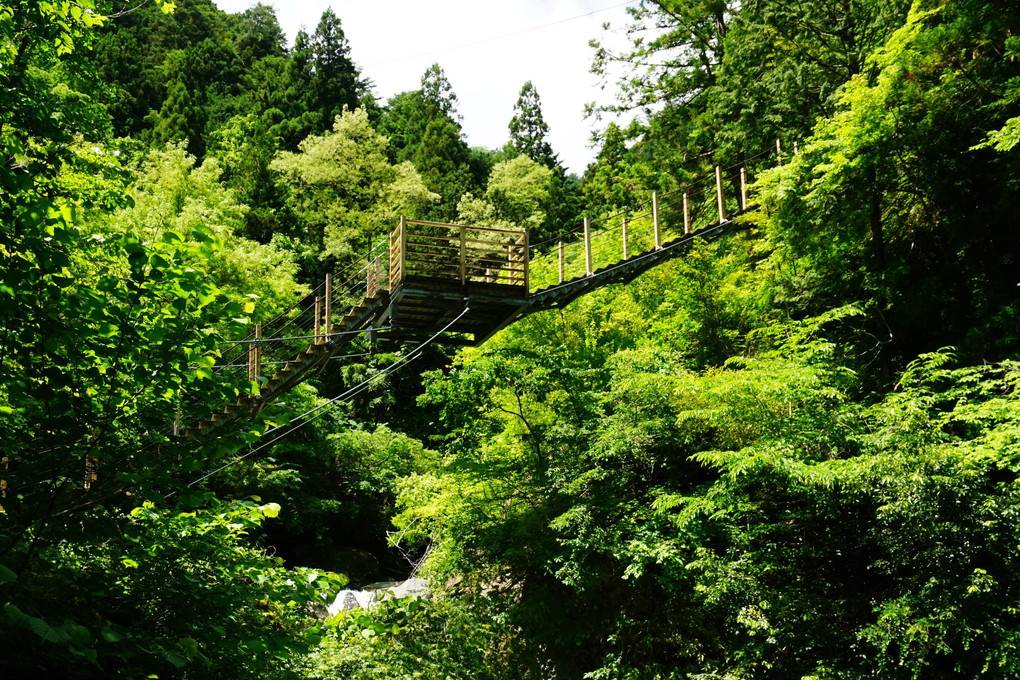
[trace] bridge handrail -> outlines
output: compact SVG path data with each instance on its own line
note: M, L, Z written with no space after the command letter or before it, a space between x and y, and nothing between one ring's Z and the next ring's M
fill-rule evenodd
M528 234L526 229L508 229L419 220L410 220L402 217L399 225L389 236L389 288L393 291L410 276L425 276L456 281L463 285L471 283L507 285L527 289L529 282Z

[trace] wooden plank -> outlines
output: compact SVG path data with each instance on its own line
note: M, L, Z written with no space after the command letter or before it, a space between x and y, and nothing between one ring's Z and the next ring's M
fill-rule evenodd
M778 165L782 165L782 156L781 141L777 137L775 147L776 145L777 163Z
M483 257L470 257L468 267L474 266L476 268L481 265L476 264L472 265L471 263L483 263L504 265L508 262L519 265L514 269L523 269L519 266L522 261L519 255L516 255L506 260Z
M721 223L726 221L724 201L722 177L721 167L717 165L715 168L717 195L717 201L719 217L719 222Z
M416 233L411 233L409 237L410 240L419 239L424 239L436 241L441 241L453 243L459 243L460 239L460 236L441 236Z
M411 248L408 252L408 256L413 257L424 257L437 258L437 260L428 260L430 261L447 262L452 264L457 260L456 251L454 250L448 253L441 253L431 252L423 250Z
M447 271L453 274L459 273L459 269L455 263L449 262L445 263L432 261L433 260L421 260L409 257L404 259L406 264L416 264L427 265L430 267L434 267L436 271Z
M447 253L456 253L459 249L459 241L453 244L420 243L414 241L414 235L409 237L408 248L410 252L423 251L429 251ZM453 255L450 255L452 260Z
M503 278L507 278L514 280L522 278L524 274L524 269L520 267L510 268L506 268L499 270L493 270L492 268L474 267L467 267L467 278L475 281L484 279L490 271L493 279L498 280Z
M404 216L400 216L400 221L399 261L399 273L398 284L406 275L406 260L407 238L407 224Z
M416 220L405 220L405 225L438 227L459 229L464 228L483 233L495 233L521 235L522 230L512 230L493 228L480 227L476 226L437 222Z
M427 245L431 247L441 248L445 247L454 248L458 247L460 240L460 236L435 236L422 234L410 233L408 238L410 243L414 245ZM467 235L471 232L469 230L465 235L464 243L497 247L501 248L509 243L519 244L520 239L504 239L497 241L490 239L481 239L471 238ZM426 239L430 241L436 241L450 243L450 246L444 246L437 243L433 244L418 243L414 239Z

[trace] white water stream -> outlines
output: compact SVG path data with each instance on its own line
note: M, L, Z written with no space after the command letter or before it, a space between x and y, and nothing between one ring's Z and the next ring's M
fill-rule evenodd
M327 610L329 616L333 616L339 612L357 608L368 609L375 606L381 601L388 598L399 598L416 595L426 597L429 591L427 583L424 579L412 578L405 581L399 582L394 581L369 584L362 589L346 589L339 591Z

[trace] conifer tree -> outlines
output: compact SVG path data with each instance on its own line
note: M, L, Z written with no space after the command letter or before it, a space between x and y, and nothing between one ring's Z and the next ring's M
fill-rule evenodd
M327 8L323 13L316 29L310 40L312 73L311 88L314 98L314 108L323 115L322 124L323 129L330 129L336 116L341 114L345 106L352 110L357 107L360 89L359 74L350 56L350 47L343 30L341 21L331 9Z
M188 152L200 157L204 152L203 134L204 130L202 109L194 88L189 87L187 82L188 64L187 53L178 49L168 55L164 71L171 78L167 87L167 94L159 110L151 112L147 118L153 125L151 136L152 141L159 145L179 141L188 140Z
M238 55L246 66L268 56L283 56L286 52L286 39L272 7L263 3L259 3L241 14L237 26L235 45Z
M546 137L550 129L542 114L540 97L530 79L522 87L514 110L514 114L509 124L510 144L515 151L551 168L559 163Z
M441 196L441 201L430 217L447 220L455 218L457 203L464 194L476 188L471 168L471 153L463 137L457 105L457 97L442 68L437 64L432 64L423 75L420 90L402 93L392 97L380 123L380 131L393 141L395 161L410 161L420 173L427 187Z

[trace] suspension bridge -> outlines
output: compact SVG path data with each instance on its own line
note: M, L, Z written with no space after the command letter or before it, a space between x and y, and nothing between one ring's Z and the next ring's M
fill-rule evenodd
M359 270L327 275L321 285L272 321L256 325L249 337L231 342L215 369L222 379L239 385L235 403L217 406L195 400L178 414L171 434L175 440L201 438L233 422L255 416L282 395L319 371L332 359L368 355L372 351L350 354L354 339L367 338L372 349L383 343L431 343L479 345L503 328L533 313L564 306L592 291L610 284L628 282L657 265L685 254L696 240L712 240L741 227L738 217L751 209L748 200L748 165L760 166L782 150L777 142L776 149L727 168L716 166L713 173L664 196L652 192L648 208L601 221L597 228L586 219L562 240L531 244L527 230L461 225L401 218L398 226L369 254L368 263Z
M748 200L748 168L763 168L781 160L779 142L774 150L729 167L722 167L665 195L652 192L648 206L580 225L554 240L530 244L528 231L404 219L361 263L334 274L271 321L257 324L247 338L227 342L212 370L215 381L224 388L219 403L203 394L182 394L173 424L152 433L147 449L212 440L230 424L251 418L335 359L369 356L380 343L415 345L385 369L289 422L268 431L256 447L189 483L189 487L269 446L322 415L331 404L348 399L415 359L430 342L477 346L500 330L532 314L561 307L603 286L630 281L652 268L686 253L696 242L716 239L743 227L741 215L754 209ZM84 491L97 489L99 460L87 456ZM0 475L0 503L8 498L8 480ZM352 354L360 339L368 339L368 348ZM106 483L124 486L113 475Z

